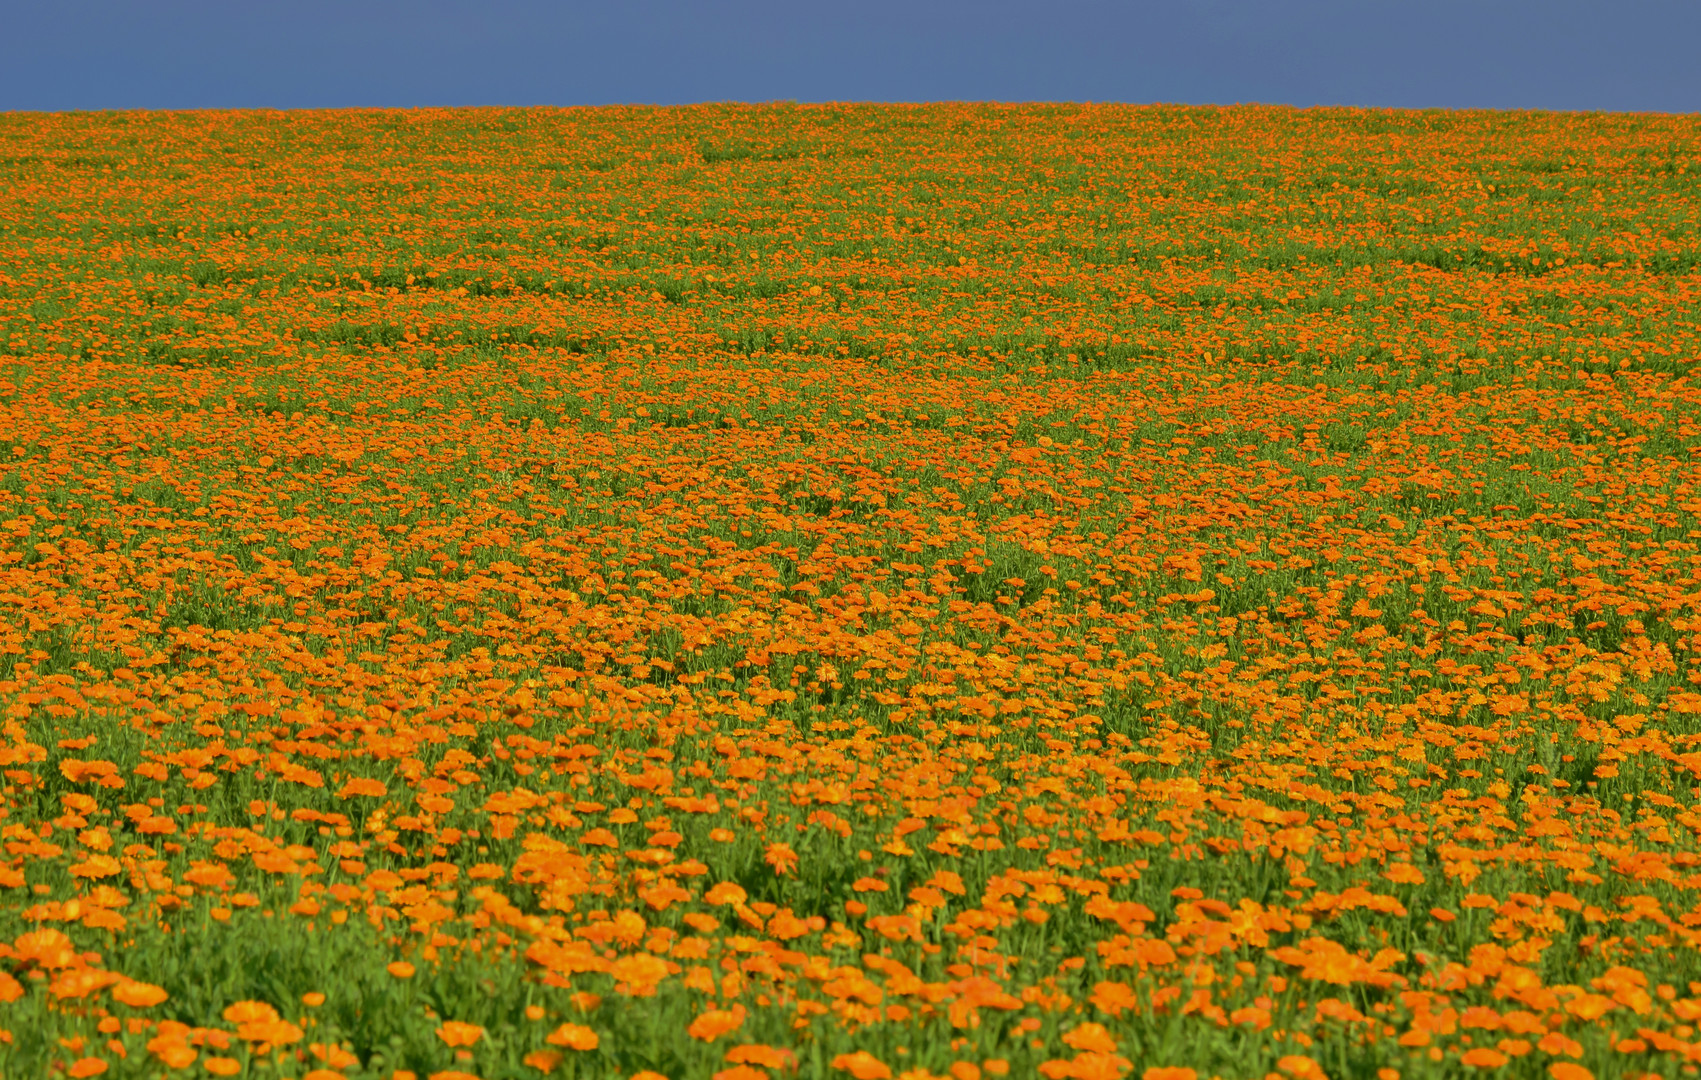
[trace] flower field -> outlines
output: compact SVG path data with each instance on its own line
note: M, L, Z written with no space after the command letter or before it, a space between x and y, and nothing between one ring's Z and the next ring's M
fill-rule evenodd
M1660 116L1040 106L774 107L0 116L0 1077L888 1079L1693 1077L1701 1065L1701 564L1701 122Z

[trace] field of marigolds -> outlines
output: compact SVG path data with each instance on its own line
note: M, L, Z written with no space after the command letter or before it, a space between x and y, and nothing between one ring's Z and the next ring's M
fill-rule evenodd
M1040 106L776 106L650 109L0 115L0 1075L11 1078L839 1080L1690 1077L1701 1068L1701 275L1701 120L1659 116Z

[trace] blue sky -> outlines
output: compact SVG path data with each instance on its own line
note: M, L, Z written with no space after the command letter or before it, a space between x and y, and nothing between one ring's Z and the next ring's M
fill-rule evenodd
M1701 112L1701 0L1170 0L1166 2L959 0L698 0L607 0L591 3L520 0L284 0L157 0L123 3L94 0L0 0L0 110L671 103L713 100L1044 100L1634 110Z

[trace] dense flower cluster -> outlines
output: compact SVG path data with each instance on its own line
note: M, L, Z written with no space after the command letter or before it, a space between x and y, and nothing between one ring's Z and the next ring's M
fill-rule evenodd
M1701 392L1690 381L1701 338L1694 119L1245 109L781 106L603 110L0 116L0 1072L7 1076L506 1077L1193 1080L1240 1078L1695 1075L1701 1056Z

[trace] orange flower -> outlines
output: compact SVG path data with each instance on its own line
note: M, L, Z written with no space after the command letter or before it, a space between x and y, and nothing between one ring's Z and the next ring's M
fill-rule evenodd
M292 1023L279 1019L255 1020L239 1024L236 1033L239 1038L249 1042L268 1045L289 1045L301 1040L304 1036L303 1029Z
M1087 1022L1079 1024L1063 1035L1062 1040L1065 1044L1078 1050L1110 1054L1117 1050L1117 1042L1101 1024Z
M146 1049L169 1068L176 1069L186 1068L196 1060L198 1052L190 1047L187 1042L191 1032L187 1025L170 1020L159 1023L156 1035L146 1043Z
M795 1054L789 1049L773 1047L765 1044L745 1044L729 1048L723 1060L730 1064L744 1064L761 1066L771 1069L789 1069L794 1067L796 1062Z
M84 1078L102 1075L108 1071L109 1065L104 1059L93 1057L84 1057L70 1064L65 1071L67 1076L77 1078Z
M915 916L906 914L877 916L867 919L867 927L891 941L920 940L922 931L920 922Z
M198 1056L198 1051L181 1042L172 1042L161 1046L152 1051L159 1060L169 1068L183 1069L194 1063Z
M656 987L668 974L667 964L655 956L645 953L622 956L609 965L608 971L617 981L617 990L637 996L647 996L654 993Z
M1072 1060L1056 1059L1042 1063L1039 1068L1041 1074L1051 1080L1118 1080L1132 1065L1127 1059L1117 1055L1089 1051L1080 1053Z
M359 1058L353 1053L341 1046L316 1042L310 1044L307 1049L312 1056L334 1069L342 1069L359 1065Z
M51 928L22 933L15 941L12 947L14 957L21 962L33 962L42 968L50 970L69 966L82 960L79 954L75 951L69 938L62 932Z
M709 890L704 896L704 902L716 905L736 905L743 904L748 898L744 889L732 882L722 882Z
M393 961L386 965L386 971L392 976L398 979L407 979L412 978L416 970L411 963L404 961Z
M1316 1060L1306 1055L1285 1055L1277 1061L1277 1070L1294 1080L1326 1080L1325 1072Z
M87 859L72 865L69 869L73 876L92 879L112 877L120 873L123 865L114 857L102 854L91 854Z
M745 1018L745 1008L741 1005L736 1004L730 1009L709 1009L698 1015L688 1027L687 1032L691 1038L705 1041L713 1041L723 1035L737 1030L743 1025Z
M570 1023L563 1023L550 1034L545 1040L551 1044L578 1051L587 1051L596 1049L599 1044L599 1037L595 1031L587 1027Z
M447 1021L435 1031L439 1039L448 1046L454 1048L469 1047L474 1045L483 1037L484 1029L479 1025L458 1021Z
M1150 939L1137 939L1131 949L1133 956L1142 968L1149 966L1166 966L1176 961L1176 955L1173 949L1167 942Z
M222 1016L225 1021L232 1024L261 1023L268 1023L279 1019L276 1009L265 1002L247 1000L234 1003L223 1010Z
M1614 1008L1613 1000L1598 994L1583 994L1565 1002L1564 1010L1585 1021L1591 1021L1599 1018Z
M1410 863L1399 862L1391 864L1383 875L1389 881L1405 884L1423 884L1426 879L1422 872Z
M887 1080L892 1074L889 1068L866 1051L838 1054L831 1062L833 1069L848 1071L855 1080Z
M1096 1009L1118 1017L1122 1011L1137 1007L1137 997L1127 983L1104 981L1097 984L1090 999Z
M788 843L775 842L767 845L765 849L764 859L778 876L785 876L791 873L796 867L798 863L798 856Z
M1552 1080L1595 1080L1594 1073L1585 1067L1571 1062L1558 1061L1548 1064L1547 1071Z
M83 760L68 758L59 761L59 771L64 778L73 783L92 781L106 785L122 787L124 782L118 775L119 771L118 766L112 762L104 760Z
M115 973L91 968L75 968L64 971L53 980L49 987L50 992L58 999L72 999L86 997L119 981L122 977Z
M111 992L112 998L121 1004L138 1008L149 1007L163 1003L169 996L163 988L156 985L133 981L126 981L115 985Z

